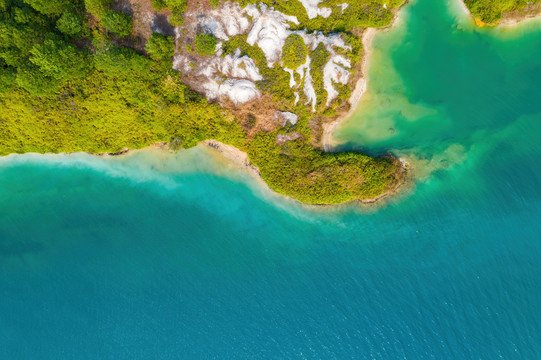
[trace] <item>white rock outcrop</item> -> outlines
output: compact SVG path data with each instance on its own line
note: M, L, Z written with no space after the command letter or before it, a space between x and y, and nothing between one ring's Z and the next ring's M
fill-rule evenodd
M280 60L283 47L286 39L292 32L288 30L291 23L299 25L298 19L294 16L289 16L275 10L264 5L260 5L260 11L254 12L252 8L253 24L247 38L247 43L252 46L257 43L265 54L269 67Z
M197 18L199 26L206 30L207 33L210 33L218 39L227 41L230 37L242 34L248 31L252 25L246 14L249 9L253 8L257 11L254 5L250 5L244 9L237 3L227 2L217 9L213 9L204 15L199 15Z
M298 116L295 114L291 112L287 112L277 111L274 116L278 121L280 121L282 127L285 126L288 122L292 125L295 125L298 121Z
M264 52L269 68L281 61L282 49L288 36L295 34L301 36L310 51L315 50L319 44L323 44L329 53L329 59L323 70L323 85L328 95L326 101L327 107L338 95L335 84L347 84L350 78L351 63L346 57L337 53L337 49L352 51L340 34L325 35L321 32L291 31L290 26L299 24L297 17L284 14L263 4L255 5L251 4L242 9L237 3L226 2L219 8L195 16L196 22L195 26L223 41L227 41L233 36L247 34L247 43L252 46L257 45ZM258 98L261 94L255 83L263 79L254 61L237 50L233 55L222 56L222 42L218 43L216 55L207 59L190 62L188 54L178 54L174 60L174 68L199 79L194 86L202 88L209 99L228 98L237 104L242 104ZM303 92L309 104L315 112L318 99L314 86L310 69L311 59L308 55L306 63L297 69L284 69L290 76L289 87L300 90L295 91L295 105L300 100L299 91ZM332 12L331 8L319 7L322 0L299 0L305 8L310 19L317 16L328 17ZM295 78L295 73L300 74L300 84ZM181 32L176 29L177 39L181 38ZM341 5L342 11L347 8L346 3Z
M227 97L237 105L246 103L256 99L260 97L261 93L253 82L245 79L236 80L228 79L223 84L219 84L215 95L219 98L223 97Z
M319 4L324 0L299 0L305 8L307 12L309 20L310 19L312 19L318 16L321 16L325 18L329 17L332 13L332 9L324 7L319 8Z
M327 63L324 68L324 87L328 94L326 106L329 106L332 101L339 95L334 86L334 83L340 83L344 85L347 85L350 75L349 71L347 69L351 68L351 63L347 59L340 55L333 55Z

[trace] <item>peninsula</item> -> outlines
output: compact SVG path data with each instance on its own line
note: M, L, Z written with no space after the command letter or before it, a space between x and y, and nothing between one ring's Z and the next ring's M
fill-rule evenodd
M237 149L247 155L237 157L264 180L272 190L310 204L334 204L352 201L372 202L394 192L404 180L406 172L403 164L391 154L375 158L358 152L331 152L328 139L334 125L355 106L364 89L363 65L367 44L367 29L389 27L403 0L291 0L287 1L251 0L221 1L217 0L47 0L0 0L0 155L29 152L48 153L68 152L113 153L142 148L162 141L172 150L204 144L225 152ZM475 17L478 13L482 0L467 2Z

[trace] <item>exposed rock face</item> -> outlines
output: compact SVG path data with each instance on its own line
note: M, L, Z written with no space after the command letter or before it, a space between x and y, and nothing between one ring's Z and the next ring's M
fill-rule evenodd
M288 122L292 125L295 125L298 121L298 117L296 114L289 112L285 112L277 111L275 114L275 120L276 118L280 122L282 127L286 125Z
M345 58L343 56L334 54L325 66L324 71L324 87L328 94L326 106L329 106L332 101L337 97L339 93L335 89L333 83L340 83L346 85L348 84L350 73L347 69L351 68L350 62Z
M225 96L232 100L237 105L246 103L260 97L261 94L254 83L248 80L244 79L236 80L229 79L219 86L218 97Z
M183 57L176 59L175 68L180 68L189 73L196 78L200 79L199 84L200 89L204 92L206 97L211 100L220 99L225 96L237 105L251 101L260 97L261 93L257 88L255 82L263 79L254 63L252 59L246 56L240 56L240 49L233 55L227 55L223 57L218 56L214 56L204 60L196 68L192 69L189 64L187 58Z
M203 28L205 33L210 33L218 39L227 41L230 37L245 33L250 29L251 23L245 14L253 12L254 5L250 5L243 9L236 3L227 2L217 9L211 11L206 14L197 15L198 25Z
M332 9L324 7L320 8L319 5L323 0L299 0L305 8L307 12L309 20L310 19L312 19L318 16L321 16L325 18L329 17L332 13Z
M295 16L287 16L264 5L260 5L261 11L253 12L253 25L248 35L247 43L252 46L257 43L264 53L270 66L279 61L286 38L292 33L289 30L289 23L300 24Z
M330 54L328 62L323 69L324 87L328 95L325 103L328 107L339 94L335 87L335 83L348 84L351 65L347 58L336 53L338 48L351 52L351 48L346 44L340 34L325 35L320 32L308 33L304 31L290 31L291 24L298 25L300 21L294 16L288 16L263 4L255 5L251 4L242 9L237 3L226 2L220 8L201 13L187 15L190 20L184 31L193 34L204 32L211 34L221 41L227 41L233 36L247 34L247 43L252 46L257 44L265 55L269 67L280 62L283 47L288 36L295 34L301 36L310 51L315 50L322 43ZM236 104L242 104L258 98L261 94L255 83L262 80L259 70L252 59L246 56L240 56L240 49L233 55L222 56L220 41L216 55L205 59L195 58L185 52L178 53L174 60L174 68L191 78L190 85L197 90L204 92L209 99L219 99L223 96L227 97ZM316 111L317 97L310 68L311 60L309 55L305 64L296 69L283 69L290 74L290 87L297 88L304 93L307 99L306 105L311 105L313 111ZM333 12L330 8L318 7L322 0L301 0L310 18L318 16L327 17ZM177 42L182 38L182 32L177 28ZM295 79L295 71L300 77L300 84ZM299 100L299 92L296 90L296 104Z

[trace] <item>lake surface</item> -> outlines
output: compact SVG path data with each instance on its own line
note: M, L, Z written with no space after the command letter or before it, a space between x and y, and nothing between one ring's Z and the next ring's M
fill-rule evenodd
M0 347L3 359L397 359L541 359L541 22L531 22L510 30L475 28L455 2L416 0L401 10L401 19L394 29L376 36L369 74L369 89L356 114L336 131L342 148L381 153L390 150L410 158L420 179L411 190L376 208L308 209L268 192L247 175L220 160L212 151L198 148L170 155L156 150L136 152L126 157L102 158L86 155L22 155L0 158Z

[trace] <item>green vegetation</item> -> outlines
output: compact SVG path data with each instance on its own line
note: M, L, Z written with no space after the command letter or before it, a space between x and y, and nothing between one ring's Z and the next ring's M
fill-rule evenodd
M302 37L296 34L290 34L286 40L282 50L282 60L285 67L294 70L300 66L306 63L306 59L308 54L307 48Z
M156 10L161 10L167 7L165 0L151 0L151 6Z
M285 111L293 111L299 115L299 123L272 131L258 131L248 136L248 131L256 126L256 117L250 113L248 117L249 129L244 128L229 112L203 98L183 84L180 73L172 70L173 38L153 33L144 48L148 56L121 44L132 43L131 39L120 39L131 35L133 23L130 17L110 10L110 0L50 1L40 0L0 1L0 135L0 155L29 152L71 152L114 153L126 148L142 148L156 142L168 142L173 149L193 147L204 139L214 139L234 146L246 152L270 187L276 191L308 203L337 203L358 199L371 199L395 187L398 181L396 174L397 166L391 158L374 158L358 153L321 153L310 144L314 132L309 124L315 115L303 104L306 100L301 93L301 103L295 106L293 89L289 88L289 75L277 64L269 68L263 51L257 46L248 46L245 36L236 36L223 44L224 55L235 52L237 48L254 60L264 79L256 84L263 93L270 94L275 105ZM322 69L330 54L322 45L310 53L312 60L311 69L316 90L324 94ZM308 49L293 35L284 49L284 62L295 68L305 62ZM154 8L168 8L180 22L186 7L186 0L152 0ZM198 35L194 43L195 52L206 56L214 54L217 41L210 35ZM277 135L300 134L298 139L277 146ZM352 35L347 35L348 42L356 50L360 50L360 41ZM277 5L293 9L294 0ZM84 14L88 12L93 17L87 25ZM344 54L354 61L358 55Z
M398 166L389 158L375 158L362 154L353 152L331 153L323 153L310 146L304 138L288 142L281 146L276 146L276 133L268 133L260 132L247 146L241 149L247 152L253 163L259 168L263 179L276 192L293 197L305 203L318 204L336 204L359 199L372 199L394 188L398 183L396 172ZM303 114L304 119L295 126L295 131L301 132L305 138L310 136L310 130L306 127L308 114ZM287 133L293 129L280 129L277 133Z
M323 70L328 60L330 55L328 51L321 42L316 48L310 55L311 59L310 69L313 80L313 84L315 91L319 96L317 97L318 101L317 105L319 110L322 110L324 105L324 101L327 97L327 92L324 88L323 78L324 78Z
M173 13L170 19L170 23L175 26L181 26L184 20L183 17L184 12L187 6L186 0L155 0L153 6L162 6L162 8L167 8Z
M200 55L205 56L211 56L216 52L217 39L213 36L209 34L198 34L195 39L194 47L196 52Z
M58 15L63 13L67 8L70 4L70 0L23 0L33 8L39 12L46 15Z
M78 14L73 11L65 11L62 15L56 22L56 26L59 31L69 36L75 37L78 35L80 35L83 30L84 26L83 27L84 16Z
M117 11L109 11L102 17L102 23L105 28L109 31L116 35L121 37L125 37L129 36L132 32L133 28L133 22L132 18L128 15L116 12Z
M465 3L474 17L479 19L488 24L496 24L501 19L504 12L523 9L526 6L541 2L541 0L468 0L464 0Z
M275 101L289 107L293 106L295 97L294 91L289 85L290 75L281 68L279 64L275 64L272 68L269 67L264 53L257 44L251 46L246 43L246 35L242 36L235 36L222 45L223 55L233 54L237 49L241 49L241 55L250 57L255 63L264 80L257 82L258 87L262 92L271 94Z
M153 33L149 39L145 47L146 52L154 59L158 60L171 58L174 54L174 38L165 36L159 33Z
M296 16L301 24L292 27L292 29L314 31L323 31L324 33L339 32L349 32L358 27L383 27L389 25L392 19L392 14L391 10L404 2L404 0L325 0L319 4L319 7L327 7L332 9L332 14L328 18L318 17L309 20L305 7L297 0L280 1L270 0L234 0L242 6L252 3L263 3L285 14ZM341 5L348 2L349 7L343 12Z
M111 0L84 0L85 10L89 12L92 16L99 20L101 20L105 14L106 14L109 9L109 4L113 1Z

